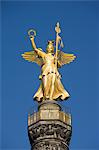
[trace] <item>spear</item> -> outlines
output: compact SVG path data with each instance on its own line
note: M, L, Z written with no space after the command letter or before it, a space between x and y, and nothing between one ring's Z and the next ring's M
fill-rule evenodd
M61 47L63 47L63 45L60 35L59 37L59 33L61 33L61 29L60 28L59 23L58 21L55 28L56 34L56 48L55 59L56 57L55 62L56 68L57 70L57 61L58 49L58 45L61 40Z

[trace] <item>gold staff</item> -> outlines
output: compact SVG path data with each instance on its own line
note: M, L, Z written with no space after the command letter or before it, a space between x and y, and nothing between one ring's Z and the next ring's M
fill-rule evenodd
M57 22L57 24L55 28L56 34L56 48L55 59L56 57L55 62L56 68L57 70L57 61L58 49L58 44L61 40L61 47L63 47L63 43L60 36L59 37L59 33L61 33L61 28L60 30L59 22Z

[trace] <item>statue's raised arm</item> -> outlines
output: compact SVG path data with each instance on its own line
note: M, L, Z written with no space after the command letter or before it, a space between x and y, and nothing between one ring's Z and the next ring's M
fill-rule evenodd
M32 46L34 50L39 56L43 58L45 55L45 53L41 51L43 50L39 48L37 48L35 43L34 38L36 35L36 31L31 29L31 30L28 31L28 34L30 38L32 45ZM33 31L34 34L32 34Z
M38 64L40 66L44 65L43 64L43 60L45 55L45 51L44 53L41 48L37 48L35 43L34 40L35 35L36 37L36 32L34 30L30 30L29 29L28 34L30 38L33 49L32 51L24 52L26 53L22 54L22 57L26 60L30 62L34 62ZM33 31L34 34L32 34Z

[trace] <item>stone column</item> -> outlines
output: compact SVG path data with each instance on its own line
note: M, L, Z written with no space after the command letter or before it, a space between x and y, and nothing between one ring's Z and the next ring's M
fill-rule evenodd
M46 100L46 101L41 103L38 107L38 112L35 113L28 116L28 134L31 146L31 150L69 150L69 145L71 137L72 132L71 119L71 115L67 113L63 112L61 106L55 101Z

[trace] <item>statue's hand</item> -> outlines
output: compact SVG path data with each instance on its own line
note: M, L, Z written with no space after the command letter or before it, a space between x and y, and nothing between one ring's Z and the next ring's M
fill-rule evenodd
M34 41L34 35L31 35L29 36L31 40L32 38Z
M57 36L57 39L58 41L62 39L61 38L58 34Z
M57 56L55 55L54 57L55 61L58 60Z

